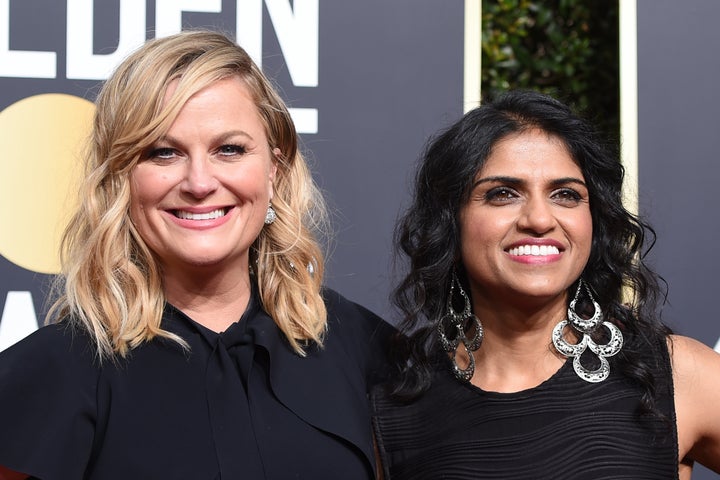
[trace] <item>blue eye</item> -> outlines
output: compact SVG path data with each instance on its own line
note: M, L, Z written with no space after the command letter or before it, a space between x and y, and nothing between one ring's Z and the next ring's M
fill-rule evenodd
M217 149L220 155L227 156L241 155L247 152L244 146L237 145L223 145Z
M171 158L176 154L172 148L157 148L152 150L148 156L150 158L156 158L167 159Z

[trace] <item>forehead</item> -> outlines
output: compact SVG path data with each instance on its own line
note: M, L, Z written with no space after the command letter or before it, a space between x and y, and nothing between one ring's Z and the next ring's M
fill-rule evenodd
M167 106L172 101L182 101L186 104L195 100L199 97L207 96L207 91L217 91L222 90L224 94L233 97L241 97L245 100L255 103L254 96L246 81L240 75L228 75L210 81L199 79L187 83L183 82L183 77L179 77L174 79L169 82L163 95L163 105Z
M515 177L520 176L555 176L566 177L570 176L582 178L583 174L579 166L570 153L564 141L560 138L538 129L533 129L512 134L500 139L493 147L488 157L478 173L478 177L498 175Z
M165 94L165 108L169 110L170 125L166 128L170 131L182 126L195 125L202 130L216 129L239 128L252 134L253 137L266 136L266 126L251 90L243 79L238 76L228 76L194 89L192 85L184 86L180 80L174 80L169 85Z

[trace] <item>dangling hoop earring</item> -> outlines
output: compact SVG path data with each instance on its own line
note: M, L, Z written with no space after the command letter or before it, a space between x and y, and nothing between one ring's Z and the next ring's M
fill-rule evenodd
M277 216L275 211L271 204L269 204L267 208L266 216L265 217L264 222L267 226L271 224L276 220Z
M588 382L595 383L601 382L608 378L610 371L609 361L605 358L618 354L623 346L623 336L618 327L611 323L603 320L603 314L599 305L595 300L590 289L584 281L580 278L575 295L567 310L568 319L558 323L552 331L552 340L557 352L566 357L574 357L573 366L576 373L580 378ZM588 319L583 318L574 310L583 287L594 307L594 315ZM587 347L599 358L600 366L594 370L589 370L582 365L580 358ZM601 345L596 344L590 336L602 325L609 330L611 337L607 344ZM582 334L580 341L576 344L570 344L564 338L563 333L564 329L569 323L577 333Z
M475 361L473 354L481 345L483 338L483 328L478 318L472 313L470 300L461 285L453 269L450 290L447 301L447 313L438 321L437 331L441 345L446 352L452 352L452 371L456 378L464 382L469 382L474 373ZM465 368L460 368L457 363L457 348L461 342L469 358L469 365ZM453 307L453 296L456 286L464 302L464 307L461 313L456 312ZM472 338L468 339L465 332L466 326L471 321L475 330ZM449 326L455 335L448 336L447 332Z

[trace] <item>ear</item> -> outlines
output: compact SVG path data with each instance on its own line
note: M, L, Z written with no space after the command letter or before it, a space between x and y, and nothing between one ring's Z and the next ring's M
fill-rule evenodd
M281 151L278 147L276 147L272 149L272 153L275 160L273 163L275 163L283 158L283 155Z
M277 147L272 150L273 158L270 169L268 178L269 180L269 199L272 200L274 193L273 185L275 181L277 173L277 159L282 158L282 152Z

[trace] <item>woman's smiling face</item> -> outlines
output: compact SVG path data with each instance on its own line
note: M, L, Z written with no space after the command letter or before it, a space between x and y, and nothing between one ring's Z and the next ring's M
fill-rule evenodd
M567 289L581 274L588 260L592 243L592 220L589 202L589 195L582 172L561 140L536 129L508 136L498 142L474 180L470 198L460 211L461 256L474 299L484 299L490 302L498 301L527 302L564 296Z
M140 235L159 260L165 271L223 264L231 268L243 264L247 269L249 249L263 228L266 211L273 194L273 185L276 169L264 126L248 89L239 77L230 77L213 83L190 98L164 137L158 140L131 173L131 218ZM172 83L167 95L171 95L176 85Z

